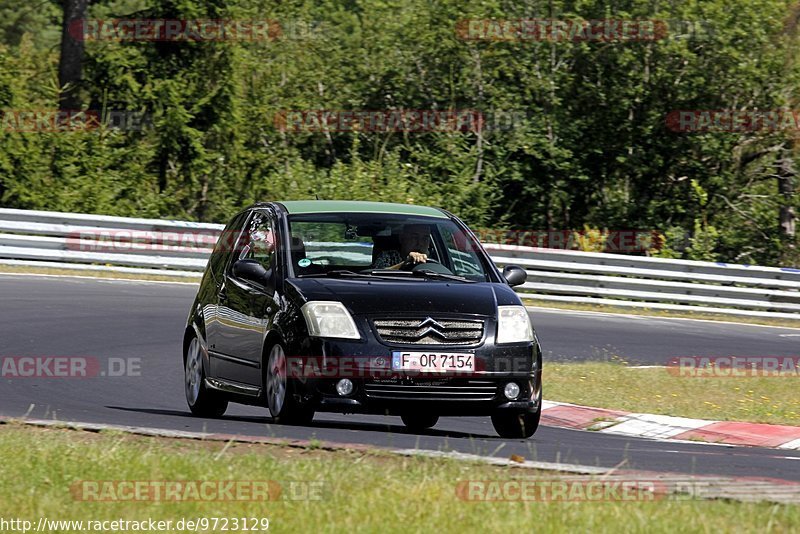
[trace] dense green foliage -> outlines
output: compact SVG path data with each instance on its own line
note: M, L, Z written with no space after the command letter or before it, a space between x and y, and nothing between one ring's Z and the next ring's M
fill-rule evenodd
M640 0L530 2L446 0L334 0L279 2L264 0L101 0L90 5L91 18L275 19L284 30L276 40L255 42L88 42L82 94L87 108L146 112L153 126L140 131L102 130L60 133L20 133L0 129L0 206L223 221L241 206L256 200L309 198L386 200L443 206L477 226L525 229L657 229L668 237L665 255L769 264L798 264L796 238L780 232L779 206L800 207L798 195L779 194L776 176L778 159L794 157L794 132L682 133L667 129L664 118L674 109L776 109L797 107L794 8L788 0L680 0L663 4ZM0 0L0 108L8 110L53 109L58 103L57 74L60 8L56 0L20 8L18 0ZM273 116L282 110L470 109L525 115L510 128L450 133L294 132L277 129ZM639 42L497 42L462 40L455 30L458 20L483 18L650 19L692 22L672 25L669 38Z

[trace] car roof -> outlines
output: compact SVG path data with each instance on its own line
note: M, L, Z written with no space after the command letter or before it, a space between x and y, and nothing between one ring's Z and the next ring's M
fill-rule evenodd
M448 214L437 208L405 204L364 201L304 200L297 201L284 201L280 203L290 215L299 214L324 213L375 213L396 214L448 218Z

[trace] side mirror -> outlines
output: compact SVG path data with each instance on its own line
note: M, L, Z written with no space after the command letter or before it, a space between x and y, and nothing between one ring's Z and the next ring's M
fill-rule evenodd
M523 284L527 278L527 274L525 270L518 266L514 265L507 265L503 270L503 275L506 280L510 286L517 286Z
M263 287L268 287L271 281L272 275L272 269L268 270L256 260L250 259L242 259L235 262L232 268L232 272L235 277L244 280L254 283Z

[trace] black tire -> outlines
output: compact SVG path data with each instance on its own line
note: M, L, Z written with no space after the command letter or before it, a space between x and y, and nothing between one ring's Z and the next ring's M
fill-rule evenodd
M307 425L313 420L314 414L313 408L298 403L293 392L292 382L288 381L285 350L280 343L276 343L270 349L266 360L264 382L264 392L271 415L275 423L291 425Z
M227 409L229 401L217 392L206 387L205 382L206 375L203 362L201 344L194 335L187 346L185 357L185 393L188 405L192 414L199 417L214 418L222 417Z
M423 414L403 414L401 418L405 426L411 430L418 431L429 429L436 425L439 419L439 415Z
M508 439L526 439L532 437L538 428L541 414L541 408L535 412L531 413L522 413L518 412L504 413L495 413L491 418L494 428L501 437Z

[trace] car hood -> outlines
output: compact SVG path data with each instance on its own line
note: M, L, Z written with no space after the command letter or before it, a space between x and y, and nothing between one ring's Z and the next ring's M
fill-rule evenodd
M495 316L497 305L520 304L519 299L510 287L503 284L446 282L429 280L400 280L396 281L380 280L374 281L321 278L305 279L295 278L290 281L304 300L333 300L341 302L355 315L382 313L426 313L435 312Z

